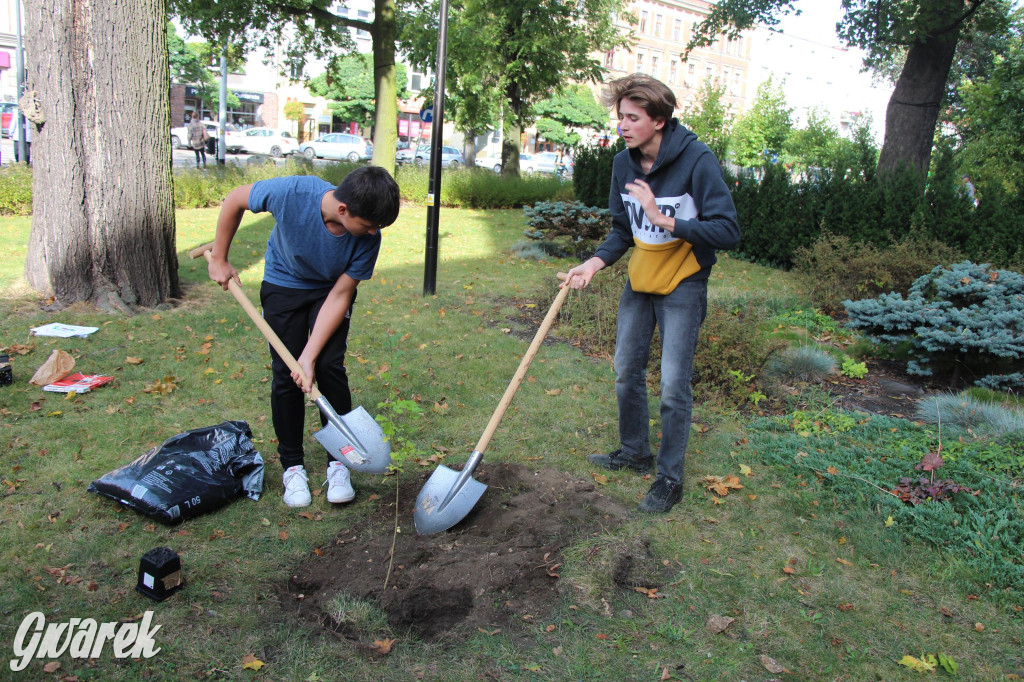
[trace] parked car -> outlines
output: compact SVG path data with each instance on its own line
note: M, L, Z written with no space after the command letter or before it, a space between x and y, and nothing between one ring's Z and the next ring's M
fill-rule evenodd
M243 148L241 141L242 131L238 126L228 123L225 127L227 142L226 152L236 153ZM188 135L188 125L171 129L171 139L172 149L189 148ZM219 137L219 123L205 121L203 124L210 138L216 141ZM215 144L209 144L210 153L215 153L216 149Z
M573 172L573 160L567 156L563 156L560 164L558 152L540 152L535 154L520 154L520 168L524 173L531 174L536 172L571 176Z
M252 128L245 130L240 138L243 151L250 153L266 154L275 157L280 157L297 152L299 146L296 139L287 131L277 130L269 128Z
M10 135L8 134L12 119L19 111L17 104L12 102L0 103L0 126L2 126L2 136L6 137Z
M329 133L299 146L298 151L311 160L315 158L340 159L346 159L351 162L372 159L373 144L358 136L344 133Z
M422 148L425 149L426 154L429 155L429 149L427 145L420 145L415 148L407 144L407 146L403 148L400 146L396 152L396 163L401 164L410 163L414 162L415 158L416 152Z
M442 156L440 165L452 168L457 168L465 164L465 161L461 151L454 147L446 146L442 146L441 151ZM415 153L414 164L420 166L429 163L432 154L430 145L419 145Z
M478 167L491 169L496 173L500 173L502 168L500 157L492 157L484 155L477 155L475 158L475 166Z

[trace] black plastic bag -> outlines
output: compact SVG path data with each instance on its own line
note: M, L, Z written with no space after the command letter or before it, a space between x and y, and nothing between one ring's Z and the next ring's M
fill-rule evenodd
M262 492L264 465L263 459L251 441L252 433L245 421L225 421L218 425L196 429L174 436L129 464L110 472L90 484L88 491L110 498L164 523L174 523L218 509L244 494L253 500L258 500Z

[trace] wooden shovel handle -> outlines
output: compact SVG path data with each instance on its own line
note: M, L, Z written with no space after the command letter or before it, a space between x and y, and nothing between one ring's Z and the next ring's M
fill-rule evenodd
M255 307L238 284L231 278L228 283L228 289L266 339L293 372L297 372L305 381L306 377L300 365L270 326ZM202 255L209 263L212 259L210 248L213 244L200 247L189 252L190 257L196 258ZM311 388L309 395L314 402L322 396L314 384Z
M517 370L486 427L474 450L482 453L486 448L498 425L522 382L529 367L554 321L561 306L571 288L566 286L561 288L539 328L530 346L524 355ZM558 273L559 278L564 279L565 273Z

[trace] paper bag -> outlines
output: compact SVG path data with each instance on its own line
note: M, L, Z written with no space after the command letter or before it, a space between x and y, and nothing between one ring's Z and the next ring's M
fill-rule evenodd
M60 380L69 375L75 366L75 362L72 356L63 350L55 349L44 363L38 369L30 380L30 384L42 387Z

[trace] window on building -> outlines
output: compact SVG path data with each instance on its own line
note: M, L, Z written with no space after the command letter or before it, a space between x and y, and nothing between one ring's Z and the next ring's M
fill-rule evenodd
M303 77L304 64L302 60L298 59L293 59L289 64L289 75L291 80L301 80Z
M673 41L680 42L682 33L682 23L681 19L675 19L673 27Z
M363 21L370 22L370 15L369 11L359 10L358 13L358 20ZM358 38L363 38L367 39L371 38L370 32L366 30L362 29L358 29L356 33Z
M663 19L663 14L656 14L655 21L654 30L654 34L657 38L662 36Z
M615 50L610 50L606 52L604 62L605 68L612 69L614 65Z
M643 72L644 62L644 54L639 52L636 56L636 65L635 72L639 73Z
M669 80L670 84L676 84L677 80L677 63L674 59L670 62L669 73Z
M714 73L714 68L711 64L706 67L706 76L708 79L712 78L712 77Z
M658 65L659 59L657 55L652 55L651 59L650 74L653 77L658 78Z
M641 17L639 26L639 30L641 33L645 33L647 29L648 11L641 11Z

